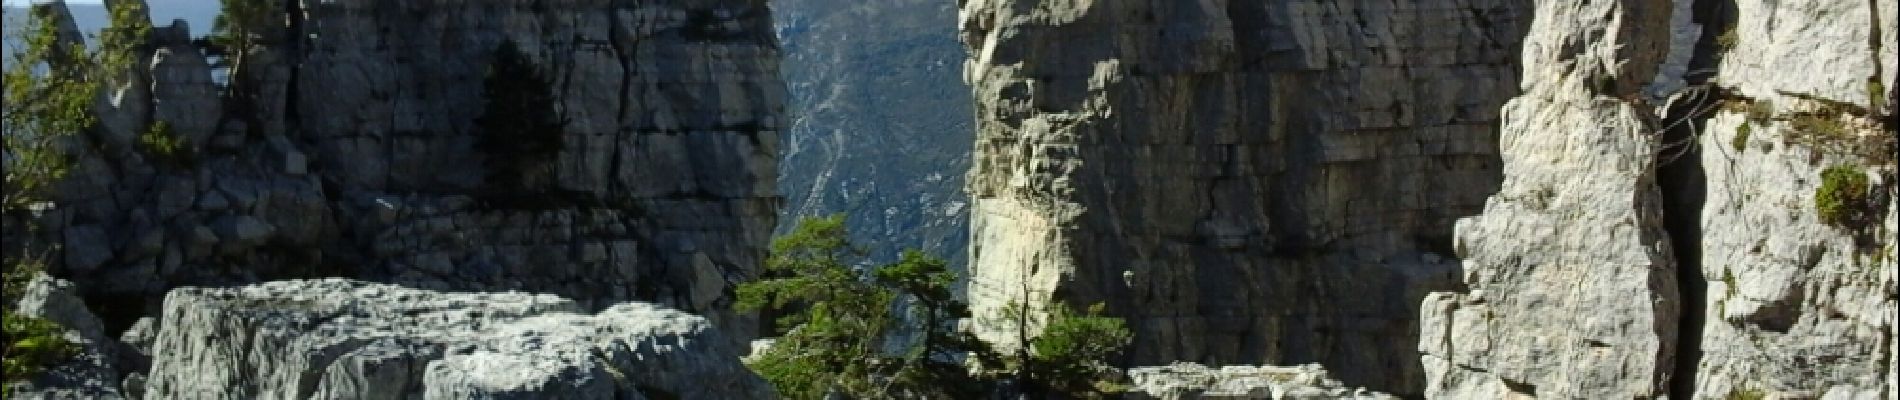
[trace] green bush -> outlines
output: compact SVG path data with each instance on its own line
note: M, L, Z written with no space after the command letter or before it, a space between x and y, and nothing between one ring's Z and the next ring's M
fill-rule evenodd
M1052 309L1042 334L1030 340L1010 363L968 332L957 331L951 322L971 316L967 306L953 294L956 277L944 260L909 249L894 263L873 266L862 273L856 266L868 265L863 249L849 241L842 214L802 220L791 233L774 240L764 279L739 285L737 308L780 313L779 325L788 328L772 347L748 361L748 365L790 399L817 399L834 392L850 398L979 398L989 396L1000 377L1015 376L1029 392L1071 397L1094 397L1120 391L1117 371L1105 361L1133 339L1120 319L1100 316L1100 305L1081 316L1060 305ZM894 355L884 347L899 321L889 315L897 299L908 299L911 306L905 308L922 332L921 339ZM1027 312L1019 312L1017 322L1027 323Z
M1815 192L1815 204L1817 212L1822 222L1839 227L1854 227L1866 218L1865 213L1869 203L1868 193L1869 183L1865 173L1856 167L1840 165L1827 168L1822 172L1822 182Z
M1050 321L1041 334L1030 341L1030 346L1034 351L1034 363L1031 367L1033 376L1050 388L1070 396L1081 397L1105 397L1125 391L1127 387L1119 382L1118 371L1106 361L1132 342L1132 335L1121 319L1102 316L1103 305L1095 304L1089 308L1087 315L1079 315L1067 306L1059 305L1052 309Z
M0 81L4 98L0 103L0 129L0 145L9 153L4 165L0 206L8 210L20 209L45 195L49 187L64 176L72 163L56 146L62 139L91 128L96 121L90 110L99 87L98 80L89 75L94 66L91 54L79 54L60 41L56 27L46 14L36 9L22 24L9 24L6 41L20 46L9 48L5 64L4 77Z
M1744 151L1752 132L1752 124L1748 122L1744 122L1736 128L1736 133L1731 142L1732 148L1737 151Z

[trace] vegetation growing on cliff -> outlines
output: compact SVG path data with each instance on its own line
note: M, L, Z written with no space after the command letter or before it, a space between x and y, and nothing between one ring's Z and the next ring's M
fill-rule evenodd
M9 52L4 75L4 110L0 112L0 125L6 130L0 137L3 141L5 157L3 202L6 210L19 210L31 203L30 199L41 198L47 187L65 174L70 163L57 147L65 138L91 127L95 121L90 109L99 85L87 73L93 61L89 55L61 41L56 25L42 9L37 9L25 21L6 33L10 41L17 41L19 48Z
M1822 184L1815 191L1815 207L1822 222L1839 227L1852 227L1864 222L1868 216L1866 211L1870 208L1868 199L1869 183L1865 173L1859 169L1851 166L1838 165L1825 169L1822 174Z
M863 248L849 241L843 215L804 219L792 232L773 241L765 279L739 286L739 309L782 312L777 322L789 329L769 348L747 363L791 399L817 399L834 392L852 398L974 398L987 396L1003 379L1014 379L1028 393L1088 398L1118 390L1101 376L1114 370L1104 361L1129 343L1130 334L1119 319L1100 316L1098 307L1088 315L1077 315L1065 307L1055 307L1043 333L1030 341L1022 356L1007 361L969 333L955 330L954 321L971 316L967 306L952 295L955 276L944 261L915 250L905 251L897 262L859 270L868 265ZM919 329L916 340L893 340L906 319ZM909 310L909 319L893 317L893 309ZM911 307L893 307L898 300L908 300Z
M214 20L208 38L210 43L216 47L215 54L223 55L228 59L233 75L240 73L248 54L262 44L270 27L278 23L281 14L274 6L277 2L270 0L220 0L221 12Z
M7 42L11 44L0 83L0 128L0 153L4 153L4 172L0 182L0 213L10 214L30 212L34 203L45 200L51 187L69 172L72 162L67 149L75 136L94 128L97 121L91 110L104 82L114 82L137 65L136 59L151 29L141 2L120 2L109 6L110 25L98 35L99 49L90 51L74 38L62 38L52 7L36 7L30 15L5 33ZM3 298L9 302L0 307L0 324L4 327L0 340L0 360L7 380L31 378L44 368L70 358L76 346L62 336L65 328L47 319L14 313L15 302L21 297L23 286L43 269L42 263L17 253L23 248L7 247L5 257L0 257L0 280L4 280ZM32 229L32 226L8 227L11 235Z
M46 319L18 314L13 311L15 305L10 302L19 300L26 284L40 269L37 263L21 263L7 264L6 270L0 273L0 280L4 280L4 297L8 303L3 305L4 312L0 314L0 350L0 366L3 366L5 381L31 378L46 368L68 359L76 353L76 345L62 337L65 327Z

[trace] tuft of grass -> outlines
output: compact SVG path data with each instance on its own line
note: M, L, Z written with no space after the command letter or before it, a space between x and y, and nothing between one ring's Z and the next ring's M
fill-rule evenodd
M1736 133L1730 143L1733 149L1739 152L1744 151L1747 145L1753 129L1752 124L1748 122L1744 122L1736 128Z
M1867 80L1866 89L1871 111L1878 112L1886 108L1887 93L1886 89L1880 80L1876 77L1871 77Z
M1723 109L1744 115L1747 121L1757 124L1767 124L1772 122L1776 116L1775 108L1771 101L1763 100L1758 100L1743 98L1732 98L1724 102Z
M1844 122L1832 115L1812 113L1805 113L1794 116L1789 121L1796 133L1817 141L1836 142L1853 138L1853 134Z
M1815 190L1815 208L1822 222L1837 227L1851 227L1865 219L1865 213L1870 203L1868 194L1869 184L1866 174L1857 167L1842 165L1826 168L1822 174L1822 185Z
M1737 388L1732 390L1725 396L1725 400L1761 400L1766 398L1766 394L1761 389L1745 388Z
M1732 50L1735 46L1739 44L1739 38L1732 24L1722 33L1716 37L1715 42L1718 51L1725 52Z

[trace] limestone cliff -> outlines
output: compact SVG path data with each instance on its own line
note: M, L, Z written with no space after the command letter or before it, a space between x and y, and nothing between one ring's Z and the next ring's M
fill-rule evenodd
M979 129L969 187L973 199L970 297L981 314L1013 303L1103 303L1133 324L1138 337L1126 365L1182 360L1216 364L1318 362L1349 385L1430 397L1695 398L1755 395L1890 398L1895 392L1894 119L1895 7L1873 1L1622 1L1226 2L972 0L963 4L961 20ZM979 318L978 331L1006 347L1014 341L1013 322Z
M1468 290L1431 295L1422 314L1429 395L1442 398L1524 396L1563 398L1892 398L1895 394L1895 230L1894 12L1880 2L1678 1L1672 30L1671 10L1655 2L1540 2L1525 56L1525 94L1506 107L1503 137L1506 181L1480 216L1460 222L1457 236ZM1689 55L1674 80L1689 84L1658 105L1638 100L1629 82L1652 73L1668 53ZM1832 212L1816 202L1821 198L1848 199Z
M39 220L51 239L65 243L51 272L77 280L114 330L157 307L157 297L174 286L239 283L309 276L349 276L425 288L463 290L523 290L558 294L595 308L627 300L646 300L705 314L739 341L752 335L752 322L727 310L732 286L755 275L776 217L776 156L784 99L769 9L763 0L647 1L584 0L543 2L325 0L282 2L254 31L255 48L208 51L183 24L155 29L140 68L121 77L99 104L100 128L76 139L77 165ZM549 171L531 191L499 185L485 179L502 153L476 147L485 101L483 78L503 42L511 42L546 79L562 128L530 138L559 144L539 168ZM175 139L177 150L154 151L150 137Z
M961 26L971 57L965 72L977 102L977 139L967 188L973 198L969 296L985 338L1009 346L1014 324L993 318L1008 303L1106 303L1111 314L1127 318L1137 337L1127 362L1139 366L1180 360L1213 364L1322 363L1346 384L1405 394L1417 394L1423 381L1415 347L1417 304L1427 291L1452 288L1457 276L1450 235L1454 219L1476 213L1501 182L1496 131L1500 104L1518 92L1518 44L1530 19L1528 0L1468 0L1308 2L1129 0L1074 1L976 0L962 3Z

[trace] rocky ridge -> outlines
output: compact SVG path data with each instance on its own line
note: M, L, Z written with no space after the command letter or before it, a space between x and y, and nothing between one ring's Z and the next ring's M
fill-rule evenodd
M590 316L579 303L554 296L519 293L444 293L340 279L301 281L280 281L229 289L182 288L169 294L153 348L153 368L145 392L158 398L423 398L427 399L502 398L610 399L615 398L771 398L769 386L739 363L739 351L704 318L643 303L621 303Z

